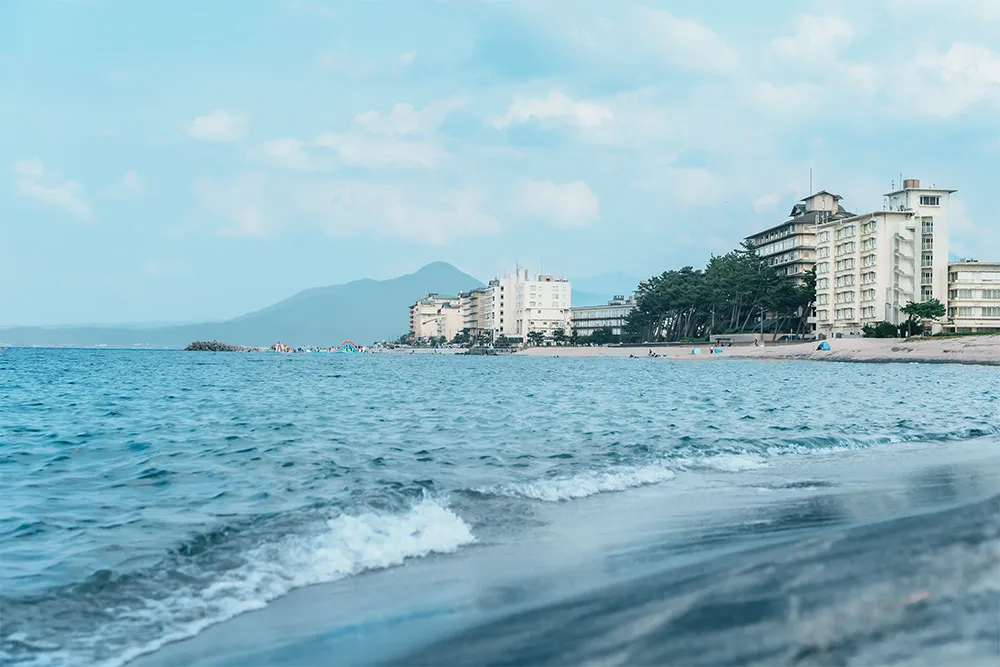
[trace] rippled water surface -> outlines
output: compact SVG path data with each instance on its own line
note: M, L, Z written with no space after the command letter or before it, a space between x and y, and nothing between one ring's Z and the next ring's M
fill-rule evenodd
M408 559L512 539L540 521L534 507L711 473L739 476L784 460L805 460L816 454L932 442L945 446L980 439L994 444L1000 428L1000 373L989 367L540 358L471 358L442 356L221 354L150 351L0 350L0 605L0 658L18 665L117 664L250 610L259 609L295 589L399 564ZM999 547L986 535L986 564ZM652 653L651 662L685 655ZM994 504L976 508L989 520Z

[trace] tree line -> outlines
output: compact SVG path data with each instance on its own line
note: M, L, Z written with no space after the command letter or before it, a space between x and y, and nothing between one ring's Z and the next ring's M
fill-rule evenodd
M814 270L806 274L801 281L795 277L780 275L758 254L752 243L745 241L739 248L720 256L712 256L704 269L696 269L691 266L667 271L640 284L636 300L636 307L629 316L623 338L630 342L702 340L713 334L725 334L758 331L804 333L816 299L816 278Z

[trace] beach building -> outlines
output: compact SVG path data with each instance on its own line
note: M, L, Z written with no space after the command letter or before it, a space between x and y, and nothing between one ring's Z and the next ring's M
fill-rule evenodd
M945 330L956 333L1000 333L1000 262L980 262L976 260L965 260L951 263L948 268L948 323L944 326Z
M571 308L571 324L573 332L582 337L589 336L599 329L610 329L613 336L621 336L629 315L636 306L634 296L616 295L608 304L593 306L577 306Z
M861 335L863 325L886 321L897 325L908 318L901 311L908 301L919 302L934 298L948 304L948 225L950 196L955 190L921 187L919 179L906 179L901 189L885 194L883 211L816 221L816 267L817 273L816 334L828 336Z
M447 341L451 341L462 328L463 322L460 297L456 296L444 296L432 293L414 303L409 309L409 319L410 335L417 341L424 341L434 338L444 337Z
M491 302L489 299L490 287L483 287L459 294L462 319L462 329L468 332L470 336L477 337L487 332L486 319L487 308Z
M571 283L564 277L542 274L533 279L529 278L528 271L520 268L514 274L490 280L488 287L490 293L485 300L486 308L484 320L487 331L492 332L494 339L503 336L514 341L524 341L530 332L540 331L549 339L557 330L569 335L571 324Z
M758 254L780 275L794 276L800 279L816 265L816 225L854 216L840 205L841 196L824 191L819 191L801 200L794 205L787 220L779 224L747 237L746 240L752 243Z

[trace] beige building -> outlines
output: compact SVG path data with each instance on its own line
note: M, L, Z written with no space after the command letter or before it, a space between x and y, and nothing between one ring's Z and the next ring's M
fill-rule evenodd
M954 190L921 187L919 179L909 179L903 182L903 189L885 194L884 211L816 222L816 257L817 285L816 318L817 334L827 336L860 335L864 325L884 321L899 324L908 318L900 311L909 302L927 301L933 297L948 304L948 224L950 196Z
M610 329L612 334L616 336L621 335L629 315L636 306L633 296L618 295L606 305L572 307L571 314L572 331L578 336L583 337L589 336L599 329Z
M466 331L471 337L476 337L486 332L486 312L491 303L489 287L483 287L460 294L460 306L462 317L462 330Z
M944 329L957 333L969 333L1000 332L1000 262L980 262L973 259L949 264L948 287L948 322Z
M454 296L443 296L431 293L410 306L409 317L410 335L417 341L424 341L434 338L444 338L450 342L462 328L463 320L460 297Z
M503 336L516 341L524 341L530 332L541 331L548 339L559 329L569 336L571 323L571 284L566 278L549 275L538 275L534 280L529 279L527 270L518 269L517 273L490 281L488 288L490 293L485 300L487 307L484 320L487 331L492 332L494 339Z
M794 205L788 219L780 224L747 237L746 240L752 243L760 256L781 275L788 275L800 278L814 267L816 260L816 225L821 222L827 222L853 216L840 205L841 196L824 191L820 191L809 196Z

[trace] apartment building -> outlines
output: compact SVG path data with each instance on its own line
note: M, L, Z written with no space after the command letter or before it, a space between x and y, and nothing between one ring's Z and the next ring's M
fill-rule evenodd
M788 219L780 224L747 237L746 240L752 243L760 256L781 275L790 275L800 278L814 267L816 259L816 225L820 222L828 222L854 216L840 205L841 196L824 191L819 191L801 200L793 206Z
M946 304L948 300L948 225L950 196L955 190L921 187L919 179L906 179L902 189L884 195L884 211L816 222L816 264L817 276L816 331L822 336L860 335L863 326L885 320L897 325L908 318L900 310L910 301L918 302L935 298Z
M409 326L410 336L415 340L419 341L442 337L449 341L462 329L463 321L460 298L456 296L444 296L432 293L412 304L409 309Z
M459 294L462 320L462 330L466 331L471 337L478 337L487 331L486 316L489 303L490 287L484 287Z
M494 337L504 336L515 341L524 341L529 332L540 331L550 338L558 329L568 335L571 324L571 284L566 278L549 275L539 275L533 280L529 278L527 270L519 269L515 274L491 280L488 286L490 293L484 301L486 307L484 321L486 330L492 332Z
M607 305L571 307L571 324L573 332L580 337L591 336L596 330L606 328L611 330L612 335L621 336L629 315L636 307L634 296L616 295Z
M965 260L949 264L948 275L948 322L944 328L955 333L993 333L1000 332L1000 262L980 262L976 260Z

